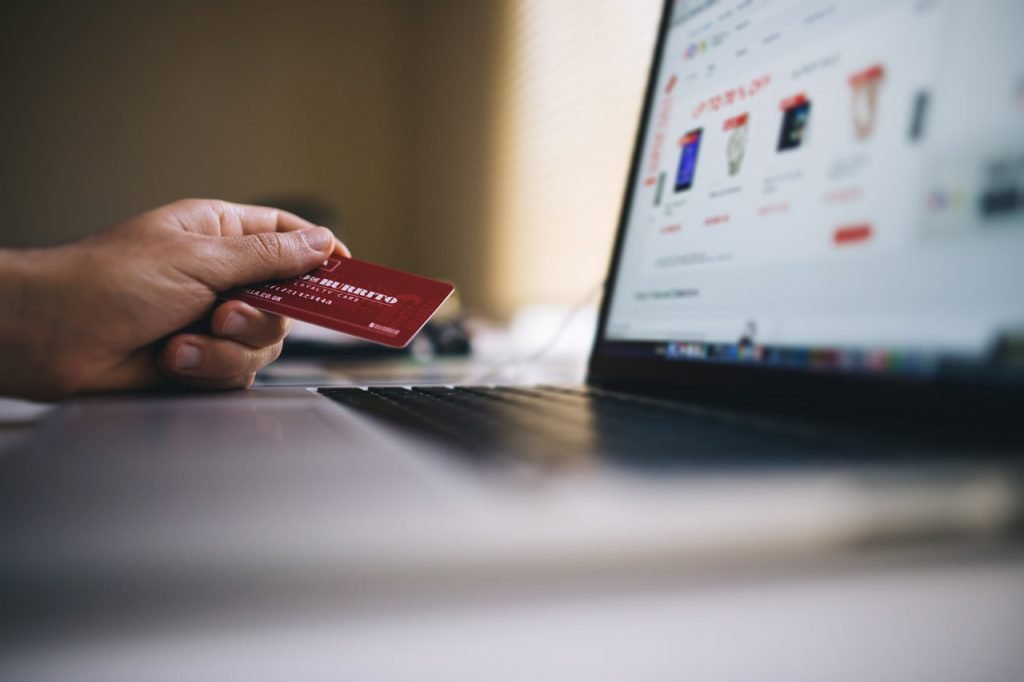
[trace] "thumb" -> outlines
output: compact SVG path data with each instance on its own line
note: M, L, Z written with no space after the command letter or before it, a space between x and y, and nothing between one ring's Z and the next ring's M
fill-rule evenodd
M245 236L227 237L213 237L212 252L205 267L200 269L201 277L208 286L215 291L220 292L242 285L276 279L295 277L310 271L322 263L334 250L336 242L332 233L326 228L319 227L305 230L286 232L263 232Z

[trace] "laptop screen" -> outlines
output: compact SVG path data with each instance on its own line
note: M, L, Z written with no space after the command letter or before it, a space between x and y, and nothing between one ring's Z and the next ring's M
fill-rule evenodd
M631 181L601 335L601 353L685 363L753 363L790 369L930 376L943 371L1016 375L1024 357L1024 4L1018 0L680 0L668 12Z

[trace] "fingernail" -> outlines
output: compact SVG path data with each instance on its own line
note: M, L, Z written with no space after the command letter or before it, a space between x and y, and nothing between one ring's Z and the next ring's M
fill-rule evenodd
M175 357L175 365L177 369L184 370L191 369L197 367L200 363L201 358L199 349L195 345L183 344L177 351Z
M228 336L237 336L243 333L248 325L247 321L243 315L236 311L232 311L225 320L222 327L222 334Z
M313 250L319 252L323 252L333 245L334 238L332 233L328 229L321 227L304 230L300 233L308 246Z

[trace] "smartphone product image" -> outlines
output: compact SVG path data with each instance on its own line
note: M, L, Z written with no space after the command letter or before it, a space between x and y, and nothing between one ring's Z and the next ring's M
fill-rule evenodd
M680 159L674 187L677 193L689 190L693 184L702 136L702 129L697 129L689 132L681 138L680 143L681 148Z
M811 102L803 95L798 95L782 101L783 118L778 147L779 152L797 149L803 144L807 135L811 109Z

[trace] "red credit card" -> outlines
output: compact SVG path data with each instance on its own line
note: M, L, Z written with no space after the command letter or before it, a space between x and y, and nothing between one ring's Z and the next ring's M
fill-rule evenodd
M454 290L452 284L407 273L355 259L331 256L316 270L297 278L244 286L222 294L222 298L244 301L257 308L352 335L370 341L397 348L407 346L438 308L443 304Z

